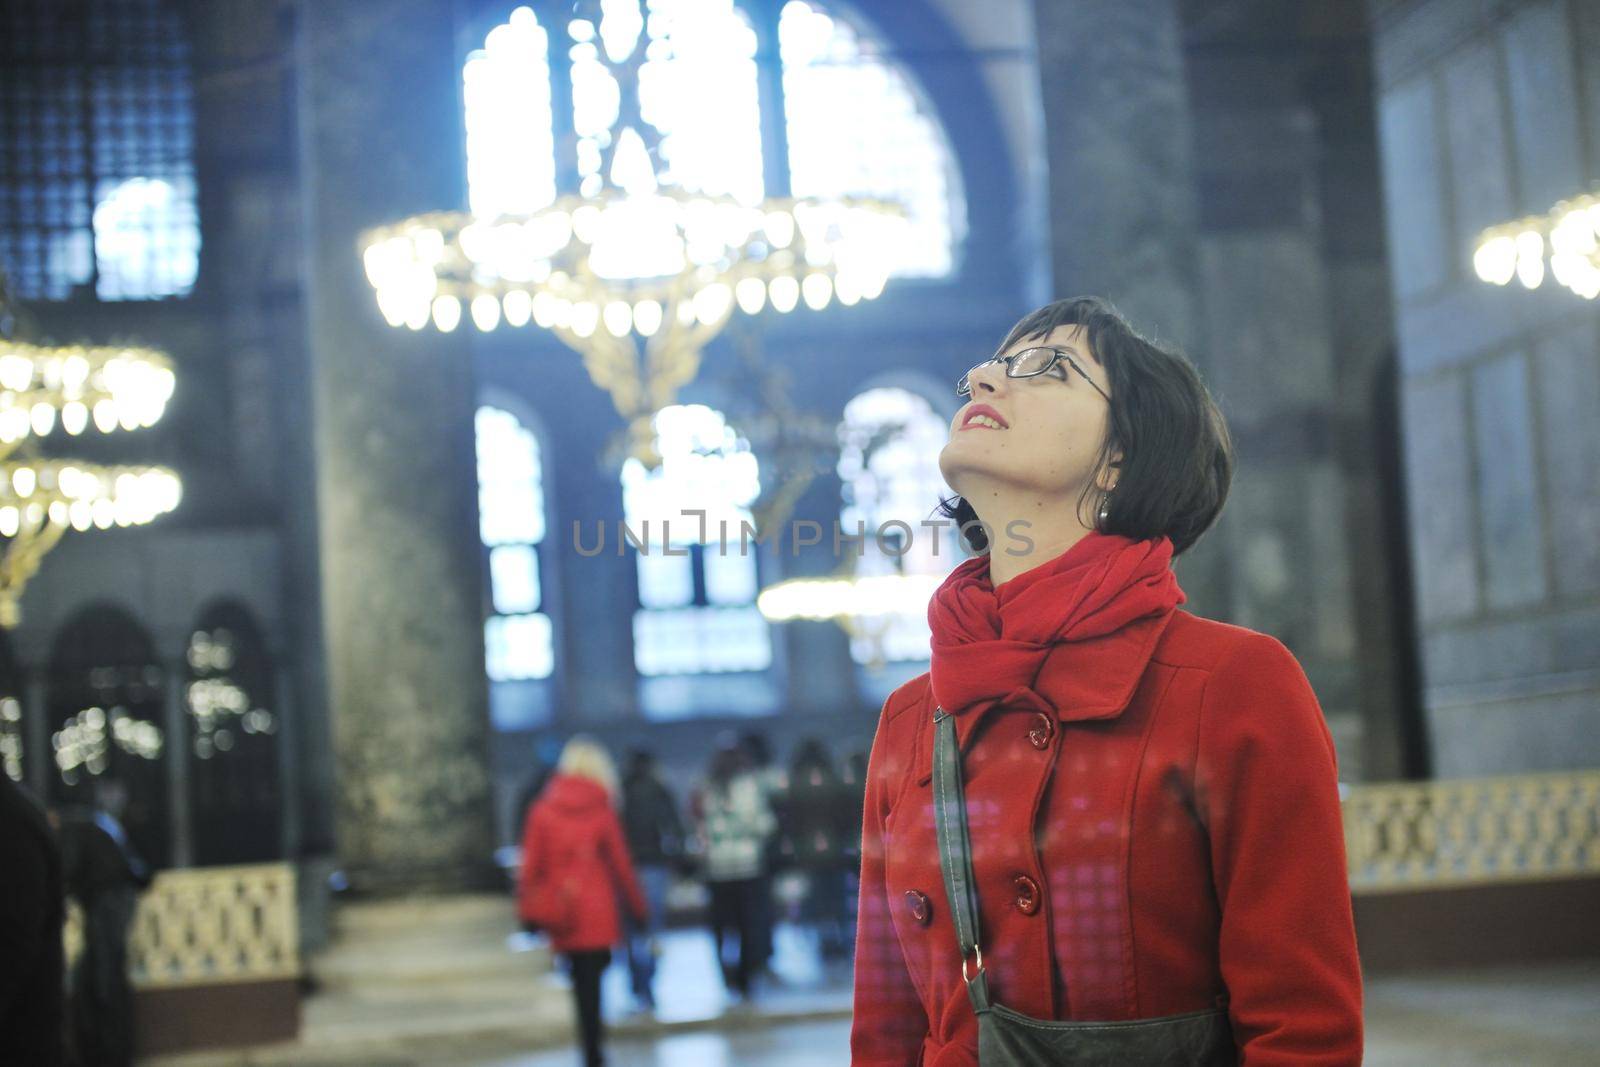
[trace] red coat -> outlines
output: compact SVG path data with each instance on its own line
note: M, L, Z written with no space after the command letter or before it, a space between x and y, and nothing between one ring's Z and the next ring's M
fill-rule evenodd
M534 898L539 893L567 901L568 922L548 931L555 951L568 952L609 948L622 939L618 897L624 895L634 916L642 918L647 910L610 797L602 786L587 778L558 774L551 779L529 811L524 827L522 868L519 877L519 913L524 920L536 921Z
M1114 657L1067 644L1051 649L1031 692L1025 688L983 714L958 716L985 962L996 1001L1033 1017L1069 1020L1129 1020L1227 1006L1243 1065L1358 1065L1362 1054L1361 982L1348 886L1333 744L1314 694L1294 657L1273 637L1179 612L1148 622L1150 636ZM870 761L865 802L852 1062L859 1067L952 1067L976 1064L976 1029L937 859L930 785L934 706L926 673L897 689L884 706Z

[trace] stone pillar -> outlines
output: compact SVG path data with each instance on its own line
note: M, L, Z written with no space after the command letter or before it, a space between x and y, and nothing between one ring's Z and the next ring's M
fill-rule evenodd
M1314 28L1290 21L1240 34L1240 4L1196 20L1188 29L1186 54L1195 137L1200 276L1208 382L1227 416L1237 454L1236 476L1216 538L1226 548L1229 620L1274 635L1296 654L1314 686L1337 744L1342 778L1396 777L1401 694L1394 669L1410 642L1396 620L1405 594L1392 591L1382 513L1370 502L1381 486L1373 444L1394 421L1375 406L1373 386L1394 342L1387 307L1364 9L1346 0L1321 6Z
M47 689L44 668L25 666L22 670L24 692L20 695L23 703L24 735L24 771L26 782L41 801L51 796L51 780L55 772L48 717Z
M383 323L363 272L357 235L368 227L427 210L460 208L464 203L459 78L450 0L423 0L400 11L376 0L304 0L298 7L299 94L312 409L330 717L334 742L337 848L352 887L382 891L447 889L489 884L492 834L473 428L475 390L468 344L462 336L391 329Z
M1184 347L1198 342L1191 130L1178 7L1173 0L1076 0L1071 3L1035 3L1049 181L1051 256L1056 297L1091 293L1108 297L1141 326Z
M281 854L290 861L300 858L305 842L304 821L300 803L302 770L295 756L303 729L299 717L300 709L294 701L295 681L292 670L277 658L283 654L279 649L272 658L275 665L272 675L273 710L278 723L277 746L280 799L280 840Z
M170 863L173 867L188 867L194 865L193 796L190 786L190 734L187 721L185 688L188 675L186 659L181 650L178 654L162 656L163 692L163 710L162 729L166 737L165 753L167 788L169 796L169 832L171 836ZM172 647L172 640L167 640L162 647ZM182 639L178 638L177 648L183 649Z
M1174 0L1074 0L1070 3L1035 3L1048 174L1053 297L1092 294L1107 297L1146 333L1179 346L1205 370L1207 354L1196 349L1203 337L1197 294L1196 230L1191 155L1192 133L1178 5ZM1224 559L1216 538L1208 535L1181 560L1177 569L1194 611L1215 616L1228 613Z

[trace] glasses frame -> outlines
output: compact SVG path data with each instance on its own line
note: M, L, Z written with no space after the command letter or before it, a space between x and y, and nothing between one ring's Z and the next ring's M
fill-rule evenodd
M1004 363L1006 376L1015 379L1022 379L1040 376L1048 372L1063 360L1110 404L1110 397L1082 368L1068 351L1051 346L1038 345L1026 348L1009 356L992 357L972 367L959 378L956 384L957 396L971 396L970 373L994 363ZM1014 373L1015 362L1028 353L1041 350L1051 352L1053 358L1040 369L1030 373Z

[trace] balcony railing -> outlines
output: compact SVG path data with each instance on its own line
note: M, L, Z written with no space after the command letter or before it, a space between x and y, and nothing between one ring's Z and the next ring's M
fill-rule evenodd
M1568 878L1600 875L1600 771L1578 771L1489 778L1361 785L1352 787L1343 804L1350 882L1354 893Z
M129 937L129 968L135 987L149 989L293 979L300 975L295 868L287 863L164 870L141 896ZM81 917L76 907L71 907L65 936L69 957L75 956L82 943Z

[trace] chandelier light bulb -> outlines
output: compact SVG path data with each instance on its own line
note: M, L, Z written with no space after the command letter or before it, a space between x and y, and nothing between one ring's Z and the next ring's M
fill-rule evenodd
M745 277L735 285L735 295L740 308L745 314L754 315L760 312L765 304L766 294L766 287L759 277Z
M446 333L452 332L460 322L462 310L460 300L455 296L446 294L438 297L432 303L432 317L435 325L441 332Z
M1474 255L1474 269L1479 279L1492 284L1503 286L1509 283L1516 273L1517 255L1516 242L1511 236L1501 234L1490 238L1480 243Z
M538 299L524 290L516 289L506 293L502 302L505 320L508 325L517 328L525 326L534 310Z
M612 336L620 338L626 336L631 330L633 326L633 316L632 309L626 301L618 300L606 303L603 314L603 320L607 330Z
M800 293L799 283L790 275L782 275L773 279L769 284L769 296L773 309L781 313L787 313L793 310L797 305Z
M491 332L498 326L501 314L501 303L491 294L483 293L473 298L470 307L474 324L480 332Z
M598 324L599 310L593 302L583 301L570 306L570 327L575 334L581 338L587 338L593 334ZM558 325L562 316L558 304L557 315Z
M832 296L833 284L827 275L820 273L813 273L806 276L802 284L802 292L805 302L810 309L817 311L823 310L828 304Z
M700 289L694 296L694 315L702 325L713 326L721 322L729 312L732 301L732 292L725 283L715 282Z
M632 314L635 329L644 337L650 337L655 335L661 326L663 319L663 307L657 300L642 300L633 307Z

